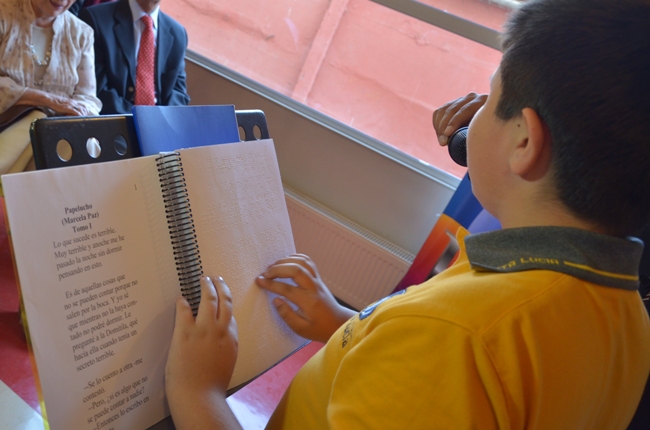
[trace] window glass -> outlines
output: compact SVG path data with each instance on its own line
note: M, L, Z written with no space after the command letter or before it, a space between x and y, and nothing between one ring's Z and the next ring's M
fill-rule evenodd
M436 8L479 24L497 31L501 31L503 23L509 12L520 4L522 0L418 0L419 2Z
M464 169L451 161L445 149L439 147L431 123L431 115L435 108L470 91L488 92L489 78L498 64L501 55L498 51L367 0L192 0L192 3L163 1L163 10L183 24L188 32L190 49L360 131L458 177L464 175ZM428 4L498 28L507 15L507 9L483 0L422 0Z

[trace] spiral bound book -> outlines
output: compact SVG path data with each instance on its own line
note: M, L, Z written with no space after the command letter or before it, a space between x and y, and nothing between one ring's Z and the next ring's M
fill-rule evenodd
M2 176L7 216L27 335L30 344L43 414L51 429L146 429L170 415L164 393L164 371L174 323L175 300L181 292L196 310L200 300L199 279L201 274L223 277L231 288L239 335L239 353L231 387L247 382L289 355L306 342L291 331L276 314L268 294L254 285L254 279L271 263L295 251L280 177L272 140L199 147L126 160Z

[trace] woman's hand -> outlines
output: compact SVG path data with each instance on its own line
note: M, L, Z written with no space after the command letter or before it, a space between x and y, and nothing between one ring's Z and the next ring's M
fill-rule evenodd
M449 137L458 129L469 124L471 120L476 113L485 103L487 99L487 94L479 94L472 92L465 96L447 103L434 111L432 121L436 133L441 146L447 145Z
M72 116L88 116L89 112L85 105L75 100L68 97L48 93L44 91L28 88L16 103L18 105L25 105L47 107L59 115Z
M48 104L44 105L54 111L58 114L70 116L88 116L89 114L87 109L84 105L73 99L61 96L46 93L49 99Z
M279 297L274 298L273 302L284 321L299 335L305 338L325 343L336 330L356 312L339 305L334 297L320 278L316 266L308 256L300 254L294 254L286 258L278 261L272 265L257 279L257 283L260 287L283 297L299 308L295 311L286 301ZM279 279L283 278L293 280L296 286Z

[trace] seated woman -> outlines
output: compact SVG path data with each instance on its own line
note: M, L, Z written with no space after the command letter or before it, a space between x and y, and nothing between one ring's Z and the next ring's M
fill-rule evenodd
M17 172L33 169L33 160L28 127L34 119L48 115L69 116L81 116L98 115L102 104L96 96L96 86L94 68L93 33L91 28L66 11L76 0L0 0L0 129L5 128L0 133L0 174ZM22 116L30 107L37 108Z

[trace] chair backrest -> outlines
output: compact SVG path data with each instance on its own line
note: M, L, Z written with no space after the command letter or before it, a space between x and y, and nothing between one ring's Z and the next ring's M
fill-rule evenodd
M30 134L36 169L44 169L124 159L139 156L139 148L132 115L108 115L92 117L56 117L39 119L33 122L30 129Z
M243 133L243 141L248 141L260 139L267 139L270 137L266 119L264 112L260 110L237 110L236 112L237 122L240 129Z
M32 123L30 131L31 142L34 154L35 165L38 170L76 165L125 159L140 156L137 134L132 114L108 115L92 117L55 117L38 119ZM270 138L265 114L260 110L239 110L235 112L242 140L246 141Z

